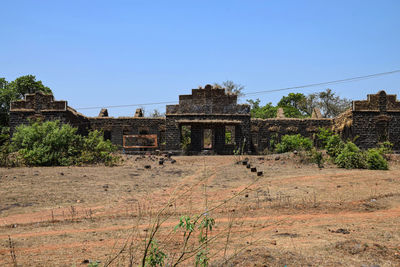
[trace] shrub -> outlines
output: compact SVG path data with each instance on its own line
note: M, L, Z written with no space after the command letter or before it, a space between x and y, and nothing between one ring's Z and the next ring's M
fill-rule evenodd
M308 138L304 137L299 134L295 134L297 135L284 135L281 140L281 142L276 145L276 152L279 153L283 153L292 151L297 150L304 150L308 151L311 150L312 146L312 141Z
M345 146L345 144L340 137L341 136L336 135L332 135L327 138L327 142L325 148L327 152L327 154L333 158L334 159L339 155Z
M88 136L83 138L82 148L82 152L78 160L79 163L93 163L102 162L107 165L111 165L115 164L118 159L110 153L115 151L116 147L112 144L110 140L104 140L102 132L97 130L89 132Z
M316 133L317 145L319 147L325 148L327 144L330 137L334 135L334 133L329 129L323 127L319 127L321 128L318 128L318 132Z
M367 168L367 164L365 156L361 151L355 144L351 142L347 142L342 149L335 159L335 164L336 164L341 168L351 169L355 168L359 169L363 169Z
M79 155L79 146L82 141L82 137L76 134L77 129L67 124L61 125L59 121L51 121L43 123L36 122L29 126L27 125L22 125L18 126L12 140L12 146L14 151L18 151L23 157L27 165L51 166L56 165L70 165L73 163L73 159Z
M77 128L74 128L68 124L62 124L58 121L48 121L46 122L35 122L30 125L21 125L17 127L11 142L12 151L18 152L23 158L27 165L36 166L47 166L66 165L101 162L108 163L116 161L111 154L116 148L108 141L105 142L100 132L96 131L90 132L88 137L83 137L77 134Z
M380 150L378 149L369 149L366 153L366 160L368 169L375 170L388 170L388 164L386 160L382 155Z
M318 151L314 148L313 148L310 153L311 157L311 162L315 163L317 164L319 168L323 168L324 162L325 161L323 155L321 151Z
M386 141L382 143L379 143L379 146L378 150L381 155L389 154L393 153L393 144L391 142L387 141Z

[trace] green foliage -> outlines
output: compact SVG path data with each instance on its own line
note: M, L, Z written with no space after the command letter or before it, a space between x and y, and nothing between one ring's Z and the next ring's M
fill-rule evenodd
M251 117L256 118L263 118L261 119L270 118L275 118L277 115L277 111L278 107L273 106L271 102L268 103L264 106L260 106L260 99L256 99L258 100L248 100L246 101L250 104L251 110Z
M107 164L113 164L117 159L110 154L116 149L109 140L105 141L100 132L96 131L90 132L87 137L83 137L77 134L77 128L73 128L68 124L62 124L58 121L49 121L45 122L35 122L30 125L21 125L17 127L11 142L12 151L18 152L23 158L26 164L32 166L49 166L66 165L103 162Z
M340 151L340 152L335 159L335 164L339 166L341 168L352 169L356 168L357 169L364 169L368 167L365 155L355 144L351 142L347 142L344 146Z
M186 153L190 150L191 140L191 131L190 127L184 126L182 126L181 131L181 147Z
M330 137L334 135L334 134L330 129L322 127L319 127L317 132L316 135L317 142L319 147L321 147L325 148L327 144Z
M380 154L385 155L385 154L389 154L393 153L393 144L391 142L387 141L384 142L379 144L379 148L378 149Z
M297 135L284 135L281 140L281 142L277 144L276 149L275 149L277 153L283 153L298 150L298 151L303 150L307 151L311 150L312 146L312 141L308 138L304 137L299 134L295 134Z
M283 108L286 117L295 118L300 118L305 117L308 115L306 111L307 111L306 106L306 97L304 94L300 93L289 93L288 96L283 96L280 101L279 101L277 106Z
M205 267L209 265L209 255L208 257L209 252L208 249L202 249L196 254L195 261L195 266L198 267L198 266Z
M319 168L323 168L324 166L324 159L323 155L321 151L317 151L314 147L311 151L311 160L312 162L317 164Z
M175 226L174 231L180 229L183 231L184 245L184 249L193 233L197 230L198 232L198 252L195 257L195 266L204 266L202 267L208 266L209 262L209 250L207 249L208 239L208 235L212 230L215 224L215 220L208 216L208 212L198 216L194 218L186 215L181 217L179 223ZM184 251L180 258L181 259L186 252Z
M317 93L313 93L306 96L301 93L290 93L286 96L283 96L276 106L272 105L272 103L268 103L264 106L260 106L260 100L247 100L251 107L251 116L254 118L275 118L279 107L283 108L285 116L291 118L302 118L311 116L314 108L319 107L324 118L331 118L336 116L343 112L350 107L350 101L344 98L341 98L334 93L331 89L325 89L327 90Z
M83 138L81 153L80 157L78 159L78 163L90 163L103 162L107 165L114 165L118 159L110 153L115 151L116 147L112 144L110 140L104 140L103 133L97 130L89 132L88 136Z
M225 133L225 144L231 144L232 142L232 133L227 131Z
M79 154L79 146L82 141L82 138L76 134L77 129L67 124L62 125L57 121L50 121L44 123L36 122L29 126L25 125L21 125L17 127L12 140L12 146L14 150L19 152L23 157L27 165L38 166L71 165Z
M342 140L339 135L332 135L327 138L325 149L327 150L327 154L333 158L334 159L339 155L343 148L344 148L345 144Z
M145 260L145 266L153 266L151 267L160 266L164 266L164 262L167 256L164 252L159 249L158 245L156 240L152 240L151 243L150 248Z
M366 153L366 160L368 169L375 170L388 170L388 164L386 160L382 155L381 151L378 149L368 149Z
M9 113L11 100L12 101L18 100L23 98L25 94L38 92L42 92L46 94L51 94L52 92L49 88L43 85L41 81L36 81L36 77L32 75L25 75L27 76L22 76L9 83L4 78L0 78L0 126L8 126L9 120Z
M92 261L94 262L90 262L88 265L88 267L98 267L99 265L99 261Z

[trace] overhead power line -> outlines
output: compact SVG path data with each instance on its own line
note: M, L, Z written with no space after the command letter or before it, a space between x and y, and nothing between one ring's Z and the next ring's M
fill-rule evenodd
M392 71L379 73L362 76L355 77L336 80L324 82L308 84L290 87L275 89L259 91L254 92L244 93L243 96L262 94L281 91L306 88L321 86L358 81L368 79L399 73L400 73L400 70L394 70ZM132 107L152 105L169 104L174 104L179 102L177 101L167 101L165 102L145 103L133 104L119 105L107 106L87 107L75 108L78 110L101 109L102 108L115 108Z

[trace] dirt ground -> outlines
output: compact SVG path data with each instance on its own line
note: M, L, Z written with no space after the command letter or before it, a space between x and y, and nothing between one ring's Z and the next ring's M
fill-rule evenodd
M0 169L0 266L13 266L13 253L18 266L85 266L92 261L99 261L101 266L110 262L110 266L126 266L132 256L135 267L140 263L147 240L158 217L161 224L154 236L160 250L167 254L166 265L176 262L182 252L183 236L182 230L173 231L181 216L207 215L215 220L215 226L209 234L209 243L203 248L208 252L211 266L400 266L400 164L397 160L390 161L390 171L351 170L339 169L327 163L321 170L315 164L302 164L298 155L249 156L250 164L264 173L258 176L239 161L245 158L236 156L175 156L176 163L167 160L160 166L157 157L128 156L120 166L112 167L101 166L22 168ZM197 228L185 250L187 259L179 266L193 266L195 261L191 254L199 246Z

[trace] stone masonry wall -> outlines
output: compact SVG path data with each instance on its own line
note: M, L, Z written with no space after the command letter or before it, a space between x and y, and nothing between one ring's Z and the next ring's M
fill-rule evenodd
M333 120L331 119L315 119L277 118L273 118L269 119L251 119L251 131L252 135L253 151L261 152L265 150L266 148L270 149L270 140L280 140L283 135L290 134L300 134L306 137L313 138L313 134L317 132L319 127L331 128Z
M233 145L225 144L224 133L225 126L235 126L235 143L239 148L245 140L245 152L251 151L257 153L264 151L269 145L272 139L279 140L282 135L289 134L300 134L307 137L313 137L320 126L332 129L341 135L343 139L355 140L356 144L365 149L377 146L378 142L389 141L394 144L394 149L400 152L400 104L395 95L388 95L383 91L368 96L367 100L353 101L352 108L333 119L312 118L308 119L277 118L271 119L250 119L250 105L235 104L238 98L234 95L226 94L223 89L213 88L208 84L204 89L192 89L192 95L180 95L179 105L167 105L166 118L124 117L114 118L108 116L108 112L104 109L100 117L87 117L79 113L67 105L67 101L56 101L53 96L40 93L26 95L25 99L17 101L11 103L10 114L10 128L12 133L19 124L28 124L30 120L40 119L44 121L51 120L58 120L78 128L79 133L85 135L91 129L103 130L106 138L111 140L114 145L123 146L123 135L156 134L158 147L145 149L125 149L129 151L163 149L180 151L181 138L180 129L181 125L192 125L194 131L192 137L197 139L195 146L201 147L202 130L209 128L214 129L215 147L219 153L233 153Z

